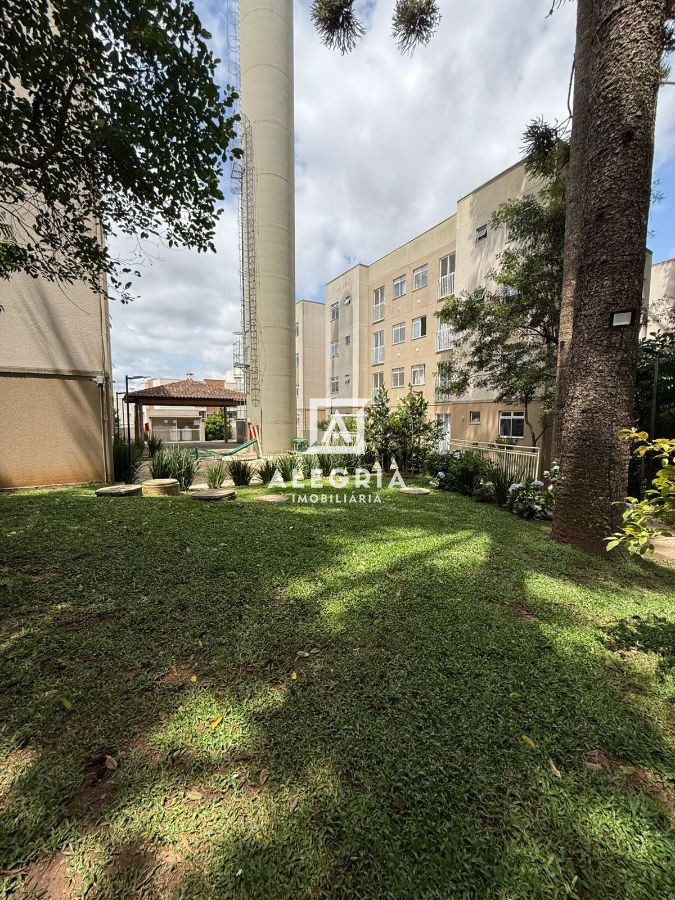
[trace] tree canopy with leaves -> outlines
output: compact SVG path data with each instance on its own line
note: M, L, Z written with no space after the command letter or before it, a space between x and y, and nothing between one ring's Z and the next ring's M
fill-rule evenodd
M0 11L0 277L19 271L68 283L81 278L99 291L104 275L123 300L130 299L130 268L112 257L106 240L117 234L160 238L170 246L177 244L203 251L214 250L214 235L222 194L218 183L234 136L233 92L219 88L215 79L217 61L208 45L209 38L191 2L171 0L3 0Z
M559 128L536 121L530 124L525 134L526 157L525 164L528 175L542 184L540 190L502 204L492 217L492 226L507 228L508 244L500 255L498 268L489 273L488 278L496 287L454 295L445 299L438 318L453 330L453 350L450 360L439 363L443 393L462 396L473 387L495 392L495 400L522 405L532 441L535 446L551 423L554 402L560 299L562 285L565 218L565 180L568 146ZM529 411L534 400L542 400L542 430L538 431Z
M322 40L326 45L343 53L351 52L365 33L365 28L354 9L354 0L313 0L311 11L312 20ZM392 19L392 34L402 53L410 53L418 44L427 45L436 31L441 19L440 9L436 0L396 0Z

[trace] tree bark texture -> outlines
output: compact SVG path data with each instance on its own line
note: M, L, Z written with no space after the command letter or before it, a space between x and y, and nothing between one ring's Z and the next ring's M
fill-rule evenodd
M574 103L569 177L558 378L556 450L561 456L561 468L557 484L553 532L554 539L597 552L604 550L603 539L619 525L627 483L628 447L619 436L620 429L632 425L634 383L643 285L659 71L667 0L578 0ZM612 314L619 311L632 311L633 325L621 328L612 327Z

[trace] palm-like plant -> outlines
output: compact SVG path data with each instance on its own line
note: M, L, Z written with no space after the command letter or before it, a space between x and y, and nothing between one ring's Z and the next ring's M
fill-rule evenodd
M311 17L322 41L330 48L337 49L343 54L351 52L365 32L365 28L353 9L354 0L314 0L311 9ZM397 0L392 19L392 33L401 53L411 53L418 44L426 45L437 30L441 16L437 0Z

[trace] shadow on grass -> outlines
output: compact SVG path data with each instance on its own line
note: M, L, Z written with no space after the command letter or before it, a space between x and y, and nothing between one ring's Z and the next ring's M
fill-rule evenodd
M604 666L599 623L649 610L665 617L675 583L669 571L596 560L552 544L543 531L489 508L447 494L416 499L387 493L381 507L273 505L246 502L258 493L249 489L236 504L204 506L182 499L107 504L82 491L0 498L4 568L2 735L6 757L0 847L10 886L34 879L36 859L71 871L76 889L94 896L137 896L143 889L160 896L558 896L666 897L673 882L669 811L660 798L632 790L620 775L586 768L587 753L595 748L666 778L673 773L673 745L660 712L633 704L622 689L621 674Z

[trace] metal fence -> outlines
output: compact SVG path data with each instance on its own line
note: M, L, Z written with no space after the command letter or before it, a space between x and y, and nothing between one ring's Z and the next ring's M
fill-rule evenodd
M540 469L540 461L541 452L539 447L519 447L494 443L483 443L451 439L448 443L450 450L470 451L475 453L487 460L498 465L514 478L538 478Z

